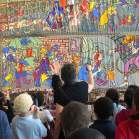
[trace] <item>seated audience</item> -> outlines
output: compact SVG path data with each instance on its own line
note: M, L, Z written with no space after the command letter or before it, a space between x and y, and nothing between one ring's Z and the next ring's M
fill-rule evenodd
M114 119L115 121L116 114L122 110L123 109L127 109L119 103L119 92L115 89L109 88L111 89L108 89L106 93L106 97L109 97L113 102L114 110L114 114L113 117L114 115Z
M138 91L138 86L134 85L130 85L125 92L124 97L124 102L126 103L127 107L127 109L124 109L119 112L116 116L115 121L116 125L117 125L123 121L127 120L128 119L130 115L134 114L135 111L132 104L133 104L133 96L136 92L137 89Z
M13 118L12 123L12 130L14 138L15 139L41 139L41 138L46 136L47 134L47 130L42 123L37 117L37 108L35 106L31 106L33 105L33 101L31 97L31 96L26 93L25 94L21 94L15 98L14 103L14 108L16 116Z
M43 92L38 92L34 95L36 96L35 99L37 103L38 109L39 107L38 116L43 123L49 123L53 121L53 117L49 111L49 110L45 108L44 103L44 96Z
M116 130L115 139L139 139L139 87L136 91L136 92L133 96L133 104L135 108L135 113L133 115L129 116L127 120L120 123L119 124Z
M112 100L106 97L102 97L98 99L94 102L94 111L97 118L98 119L94 121L94 123L89 127L95 129L96 129L102 133L106 138L107 139L114 139L115 133L115 126L111 119L111 118L113 115L113 109L114 111Z
M91 87L89 87L89 84L91 84L90 86L92 86L93 84L93 76L92 72L91 67L92 66L88 65L88 83L87 83L84 81L76 81L76 73L75 68L73 64L66 64L62 67L61 72L61 77L64 83L61 87L54 91L54 101L56 105L56 120L55 131L55 135L54 139L58 139L58 136L59 138L60 139L64 139L64 135L63 137L62 133L60 134L60 124L59 116L63 109L63 107L67 105L70 101L80 101L78 102L86 103L88 100L88 89L91 88Z
M7 115L9 123L11 123L13 117L14 117L13 113L13 109L12 104L10 100L11 99L6 99L3 93L1 91L0 93L0 110L4 111Z
M0 139L13 139L12 133L10 128L8 120L6 115L5 112L4 112L0 110Z
M93 135L95 132L102 137L104 137L100 132L92 129L91 130L88 128L90 121L90 116L87 106L81 103L77 102L73 102L75 101L72 102L65 106L62 113L61 114L61 120L63 131L64 131L65 137L69 139L76 138L77 135L79 137L81 135L81 131L80 133L81 130L84 137L86 136L87 137L87 133L89 133L88 135ZM83 139L88 139L86 138L85 138ZM93 136L92 137L93 139Z

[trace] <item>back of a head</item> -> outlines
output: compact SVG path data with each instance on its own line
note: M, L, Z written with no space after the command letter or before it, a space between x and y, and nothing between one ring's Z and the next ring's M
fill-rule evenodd
M15 98L14 103L14 109L17 114L24 114L28 113L30 109L33 104L33 101L30 95L26 93L22 94L21 94Z
M59 76L60 75L56 75L56 74L52 76L52 86L53 90L55 90L59 88L60 87L62 87L62 82Z
M36 98L38 102L38 105L39 107L43 105L44 101L44 96L43 92L37 92L36 94Z
M76 76L75 68L73 64L64 64L64 65L61 70L61 77L65 84L66 83L70 83L75 80Z
M90 116L88 111L88 107L85 105L81 103L77 102L72 102L70 103L64 107L64 109L61 115L62 126L65 133L66 138L67 137L69 136L74 132L78 130L78 129L88 127L90 120Z
M133 98L134 104L136 108L137 114L139 111L139 89L138 87L135 91Z
M135 85L131 85L129 86L128 86L127 90L125 92L124 96L124 100L128 107L128 108L132 108L133 98L133 97L135 93L138 88L139 87Z
M84 128L80 129L71 135L68 139L105 139L104 135L102 134L98 131L94 129L87 128Z
M111 99L107 97L102 97L98 99L97 99L94 104L94 111L98 119L105 120L109 118L109 117L113 115L114 108L113 107L113 103Z
M106 93L106 97L109 97L114 103L118 104L119 102L119 92L115 89L112 88L108 89Z

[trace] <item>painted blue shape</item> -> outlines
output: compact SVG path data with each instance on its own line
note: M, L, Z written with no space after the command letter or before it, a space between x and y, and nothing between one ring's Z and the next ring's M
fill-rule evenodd
M9 52L9 48L8 47L4 47L2 50L3 53L5 54Z
M20 73L16 72L15 71L15 75L16 79L19 79L21 77Z
M58 51L59 47L60 46L56 44L51 47L51 51Z
M41 86L40 79L41 78L37 78L35 81L35 85L36 87L40 87Z
M11 62L14 62L15 60L14 56L11 54L10 53L7 57L7 60Z
M4 80L2 84L4 85L2 86L8 86L9 84L9 82L5 80Z
M48 87L51 87L52 85L52 79L48 78L50 79L47 79L47 83Z
M95 7L93 10L93 16L97 17L101 16L99 14L99 9Z
M47 54L48 57L51 57L52 56L52 52L50 51L48 51Z
M25 46L29 44L30 42L30 40L28 38L24 38L20 40L21 45L24 45Z
M88 81L88 72L86 66L87 65L85 65L81 67L78 74L78 79L81 80Z
M25 71L24 70L21 74L21 77L23 77L27 76L27 72Z
M29 66L29 64L26 60L22 60L18 63L25 65L25 66Z
M9 48L13 50L15 53L16 51L18 49L13 46L9 46Z

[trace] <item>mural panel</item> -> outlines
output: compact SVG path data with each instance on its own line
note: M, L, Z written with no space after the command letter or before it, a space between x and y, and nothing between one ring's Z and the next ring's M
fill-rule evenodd
M10 0L6 2L3 0L0 4L0 36L7 36L14 35L12 36L33 35L53 35L54 33L59 35L62 34L75 34L94 33L98 32L105 33L117 33L121 32L126 33L130 32L134 33L138 33L139 29L139 1L137 0L97 0L45 0L47 1L39 0L35 1L27 0Z
M127 35L113 35L108 36L104 35L97 35L99 36L83 37L69 37L63 38L31 37L27 38L1 39L1 40L2 66L2 71L1 82L3 90L13 90L22 89L20 90L38 88L45 89L51 87L51 79L52 71L51 69L56 67L65 63L70 62L74 63L76 68L76 72L79 80L83 80L87 81L87 75L86 64L91 64L95 82L95 88L119 87L123 87L129 84L139 84L138 80L139 72L139 36Z

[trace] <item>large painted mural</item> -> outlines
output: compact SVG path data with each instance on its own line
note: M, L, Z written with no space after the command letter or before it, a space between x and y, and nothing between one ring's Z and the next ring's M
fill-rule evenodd
M107 35L96 35L89 37L68 37L64 38L56 37L58 38L36 37L23 38L5 39L0 39L1 43L2 63L2 71L1 82L3 90L27 89L36 88L41 88L45 89L50 87L51 83L52 68L65 63L70 62L74 63L76 67L77 75L79 80L87 80L87 75L86 64L91 64L95 82L95 88L119 87L123 87L129 84L139 84L138 80L139 72L139 36L127 35L116 35L111 36Z
M126 32L138 33L139 29L139 0L39 0L35 1L29 0L5 0L0 0L0 36L11 36L36 35L53 35L53 33L58 35L65 34L89 34L101 32L102 33L128 33Z
M0 70L1 75L0 80L0 85L3 90L15 90L19 89L24 90L38 88L44 89L51 87L51 81L52 69L67 62L71 62L75 64L78 79L87 81L88 77L87 78L86 64L91 64L95 82L95 88L120 87L124 87L129 84L139 84L138 78L139 74L139 4L139 0L0 0L0 54L1 58L0 61L1 65Z

